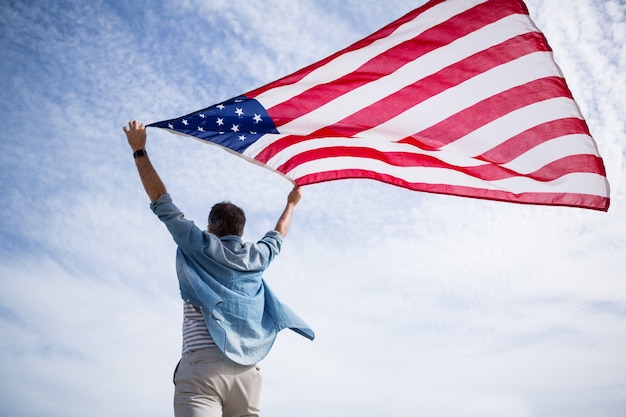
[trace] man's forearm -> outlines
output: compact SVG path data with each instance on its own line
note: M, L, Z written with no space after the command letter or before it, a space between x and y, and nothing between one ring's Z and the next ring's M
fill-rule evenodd
M166 188L152 164L148 156L146 155L135 158L136 166L142 183L147 194L151 202L156 201L159 197L167 192Z
M293 211L295 207L301 199L301 194L299 186L294 186L287 198L287 204L276 225L275 230L285 237L290 226L292 221Z
M278 232L284 237L286 236L289 228L291 224L293 214L293 210L296 204L291 203L287 203L287 204L276 225L274 230Z
M147 139L145 127L146 126L135 120L129 122L128 127L122 127L125 133L130 147L133 152L133 155L139 175L145 190L151 202L153 202L167 192L165 186L153 166L145 150Z

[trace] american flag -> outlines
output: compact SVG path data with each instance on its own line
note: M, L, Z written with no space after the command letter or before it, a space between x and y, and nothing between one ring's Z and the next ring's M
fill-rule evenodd
M418 191L530 204L571 206L607 211L609 204L609 185L598 149L556 63L546 39L532 21L522 0L432 0L403 17L341 51L263 87L187 115L149 125L214 143L280 173L299 185L349 178L368 178Z

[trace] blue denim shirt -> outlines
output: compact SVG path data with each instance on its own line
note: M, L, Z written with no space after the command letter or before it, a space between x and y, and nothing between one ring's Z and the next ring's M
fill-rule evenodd
M242 365L255 364L266 356L271 348L279 331L287 327L313 341L314 333L293 311L279 300L268 287L261 275L280 251L282 243L282 234L272 230L256 243L245 243L237 236L225 236L221 238L200 229L191 221L184 218L183 214L173 203L170 194L164 194L149 206L166 226L178 246L176 258L178 280L182 298L200 309L212 338L228 358Z

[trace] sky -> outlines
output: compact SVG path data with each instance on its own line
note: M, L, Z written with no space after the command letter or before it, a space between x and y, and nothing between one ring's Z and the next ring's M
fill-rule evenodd
M415 192L370 180L345 180L305 186L282 252L264 276L273 290L315 330L317 337L311 342L290 331L282 331L270 355L260 363L264 379L262 411L266 417L307 416L552 417L625 417L626 409L626 152L626 3L622 0L526 0L532 18L546 36L603 157L611 187L611 206L607 213L574 208L521 205ZM151 212L122 129L132 118L148 123L180 116L244 93L334 53L414 9L425 1L378 0L312 1L91 0L85 1L1 0L0 5L0 192L4 198L0 215L0 417L172 416L172 374L180 355L182 307L174 269L175 246L166 230ZM147 151L178 206L202 228L211 204L227 199L243 207L249 219L244 238L254 242L274 226L292 186L285 178L210 145L150 128Z

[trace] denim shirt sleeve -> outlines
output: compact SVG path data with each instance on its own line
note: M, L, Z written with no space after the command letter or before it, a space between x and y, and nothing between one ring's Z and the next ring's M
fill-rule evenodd
M184 215L173 202L170 194L166 193L150 204L151 209L166 226L177 245L184 251L190 250L193 248L199 248L209 244L209 237L201 229L196 226L194 222L185 218Z
M272 230L267 232L263 238L257 242L257 248L267 247L266 258L266 262L265 269L271 263L275 256L279 254L282 247L283 237L278 231Z

